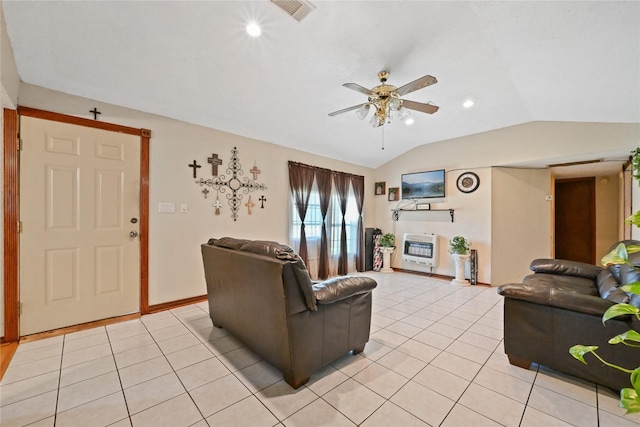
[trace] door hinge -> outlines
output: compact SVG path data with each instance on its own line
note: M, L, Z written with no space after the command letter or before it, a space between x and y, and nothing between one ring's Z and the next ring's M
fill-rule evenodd
M23 231L23 225L22 221L18 221L18 233L22 233Z
M21 315L22 314L22 310L23 304L20 302L18 302L18 315Z
M18 138L17 145L17 149L18 151L22 151L23 147L23 142L21 138Z

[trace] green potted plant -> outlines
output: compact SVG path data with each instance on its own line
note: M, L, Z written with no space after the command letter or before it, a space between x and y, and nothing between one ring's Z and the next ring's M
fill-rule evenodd
M470 250L470 243L465 237L459 236L455 236L450 240L449 247L449 252L453 255L457 254L460 255L468 255Z
M381 249L383 256L383 268L379 271L387 273L393 272L391 265L391 254L395 248L395 235L391 233L386 233L381 236L380 243Z
M380 240L380 246L385 247L395 247L395 235L391 233L385 233L387 234L383 234Z
M449 252L454 260L455 266L455 277L451 283L457 285L469 285L469 281L465 279L465 266L466 262L469 258L470 247L470 243L464 236L454 236L449 243Z
M630 374L630 388L623 388L620 392L620 399L619 406L627 410L626 414L640 412L640 366L628 368L622 367L606 361L597 354L598 346L575 345L569 349L571 355L582 363L587 364L583 357L590 352L603 364L610 367ZM629 261L628 254L640 252L640 246L632 245L627 245L620 243L614 250L604 256L601 262L605 267L613 265L627 264L635 269L640 270ZM624 303L618 303L606 310L602 318L603 325L608 320L621 316L633 315L640 319L640 308ZM608 344L621 344L636 348L640 347L640 332L631 329L610 339ZM636 148L632 153L633 178L640 181L640 148ZM640 282L635 282L619 288L626 292L640 295ZM640 210L624 221L640 228Z

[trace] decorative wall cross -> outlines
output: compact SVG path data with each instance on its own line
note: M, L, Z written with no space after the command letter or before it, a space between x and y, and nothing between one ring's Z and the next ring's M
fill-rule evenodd
M202 191L203 195L204 193L204 198L206 199L209 192L210 191L206 188L205 187Z
M193 163L188 165L191 168L193 168L193 178L195 179L197 176L197 168L201 168L201 165L198 165L196 161L197 160L193 160Z
M96 107L93 108L95 109L88 111L94 115L94 120L97 120L97 115L101 114L102 113L98 111Z
M211 164L212 166L212 175L214 176L218 175L218 166L222 164L222 159L219 159L217 154L213 153L212 156L207 159L207 162Z
M201 186L205 185L214 189L221 193L226 193L226 197L232 213L233 220L236 221L238 217L238 213L244 194L248 194L256 190L266 190L266 186L255 182L247 177L242 177L244 174L239 160L237 147L233 147L232 151L232 156L226 171L231 176L223 175L215 176L206 180L201 178L195 182ZM195 176L195 167L194 169L194 178Z
M264 202L268 199L266 199L263 194L258 200L261 202L261 209L264 209Z
M249 195L249 198L247 203L245 203L245 207L246 205L248 209L248 214L251 215L252 213L252 208L256 205L252 202L251 195Z
M255 164L254 164L253 168L249 171L253 176L253 180L257 180L257 175L261 173L261 169L260 171Z

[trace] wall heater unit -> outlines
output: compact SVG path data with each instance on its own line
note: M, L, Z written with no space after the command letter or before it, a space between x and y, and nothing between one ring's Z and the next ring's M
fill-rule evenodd
M412 234L408 233L404 234L403 245L403 261L410 263L427 266L434 267L437 265L438 257L438 239L436 234Z

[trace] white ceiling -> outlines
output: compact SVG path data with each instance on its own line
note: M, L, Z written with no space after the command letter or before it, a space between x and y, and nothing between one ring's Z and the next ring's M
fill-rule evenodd
M553 2L312 1L316 8L299 23L267 1L3 1L2 5L20 77L24 82L205 126L375 168L416 146L532 121L638 122L640 117L640 1ZM357 119L353 112L329 118L327 113L367 101L366 96L340 86L349 81L370 88L378 84L376 73L382 69L392 72L388 83L399 86L429 73L439 79L436 85L408 94L403 98L440 105L440 111L432 115L412 112L416 124L410 127L398 121L385 126L383 151L382 132ZM260 22L264 35L251 39L243 29L250 19ZM476 103L467 111L461 105L469 97Z

